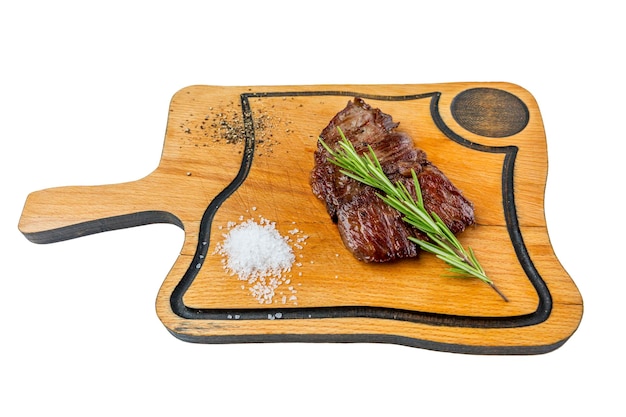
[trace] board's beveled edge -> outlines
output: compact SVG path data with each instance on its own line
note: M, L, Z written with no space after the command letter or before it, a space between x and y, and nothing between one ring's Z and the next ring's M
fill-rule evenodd
M549 353L561 347L568 341L569 337L550 344L525 346L519 345L514 346L494 345L495 346L447 343L390 334L370 334L366 333L356 334L275 334L253 335L246 334L234 335L215 335L193 336L167 329L173 336L182 341L190 343L213 344L256 343L384 343L443 352L480 355L537 355Z
M46 244L59 242L99 233L110 231L159 223L172 224L184 229L183 223L174 215L168 212L156 210L150 210L109 217L91 221L87 221L62 227L34 232L28 232L22 231L22 233L29 241L39 244Z

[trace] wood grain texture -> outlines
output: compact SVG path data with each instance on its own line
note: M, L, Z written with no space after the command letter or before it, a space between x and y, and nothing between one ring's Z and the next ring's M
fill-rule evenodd
M510 83L451 83L424 85L251 86L241 87L193 86L178 91L172 99L161 160L156 170L137 182L87 187L62 187L33 192L27 198L18 227L34 243L48 243L104 231L158 222L175 223L186 231L180 255L164 281L157 298L157 312L165 327L175 336L186 341L209 343L272 342L384 342L454 352L488 354L542 354L560 347L576 331L584 312L581 295L553 252L546 227L543 201L547 172L546 140L539 108L530 92ZM461 243L474 249L487 272L510 301L505 303L486 285L476 280L445 278L446 266L430 255L391 264L375 265L359 262L346 251L321 202L312 195L308 182L318 135L332 117L355 95L388 113L442 171L475 203L477 225L460 234ZM246 282L226 272L217 248L231 224L261 217L275 223L282 236L301 237L301 248L292 240L296 262L267 305L252 297Z

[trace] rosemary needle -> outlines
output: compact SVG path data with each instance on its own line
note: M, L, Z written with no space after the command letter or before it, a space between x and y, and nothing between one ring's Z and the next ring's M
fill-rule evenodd
M393 184L386 175L372 148L368 145L369 152L359 155L352 144L345 136L342 130L338 128L341 138L338 151L333 150L319 137L320 142L330 155L329 161L339 167L343 174L357 181L377 189L379 198L402 214L404 221L427 235L428 240L422 240L412 237L408 238L427 252L431 253L449 265L453 276L477 278L489 285L504 301L508 301L507 297L503 294L487 276L471 248L465 249L439 216L433 212L429 213L425 208L418 179L414 170L411 171L415 189L415 198L409 191L404 184L400 183Z

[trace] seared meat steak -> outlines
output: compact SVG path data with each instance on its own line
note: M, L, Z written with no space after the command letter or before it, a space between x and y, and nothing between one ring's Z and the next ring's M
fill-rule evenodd
M341 139L338 127L359 153L367 152L367 145L372 147L385 173L393 183L401 182L412 192L416 191L411 176L411 169L417 173L426 209L439 215L453 233L458 233L474 223L473 206L439 169L428 160L424 151L414 146L412 139L404 133L395 130L398 125L391 116L371 107L359 97L347 103L346 108L339 112L322 132L320 136L331 149L338 149L338 143ZM329 154L319 143L315 155L315 165L311 174L311 185L313 193L324 202L332 221L336 223L343 242L356 258L366 262L383 262L418 256L419 247L409 240L410 236L426 239L419 231L403 221L400 214L382 201L372 187L364 185L340 173L338 168L328 161Z

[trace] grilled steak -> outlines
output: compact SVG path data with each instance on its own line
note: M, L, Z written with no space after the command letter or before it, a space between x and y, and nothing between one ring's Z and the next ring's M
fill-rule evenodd
M417 173L426 209L439 215L453 233L458 233L474 223L473 206L439 169L428 160L425 152L414 146L413 141L408 135L396 130L398 123L394 122L391 116L371 107L360 98L356 98L333 118L321 134L321 138L333 149L337 149L340 137L338 126L359 153L367 152L367 145L371 146L381 164L385 173L393 183L400 181L412 192L416 191L411 176L411 169ZM336 223L343 242L356 258L366 262L383 262L418 256L419 247L409 240L410 236L426 239L419 231L403 221L400 214L382 201L373 188L362 184L340 173L338 168L327 160L329 154L319 143L314 155L315 165L311 174L311 185L313 193L324 202L332 221Z

